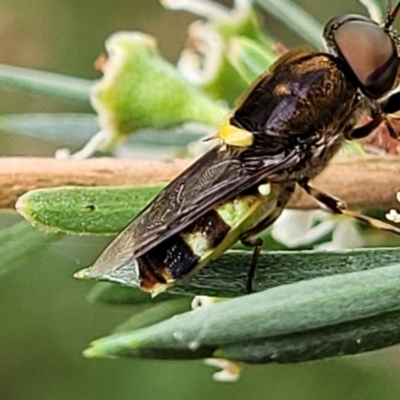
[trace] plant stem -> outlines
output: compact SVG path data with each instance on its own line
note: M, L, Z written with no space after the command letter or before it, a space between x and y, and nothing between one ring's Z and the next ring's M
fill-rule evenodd
M5 157L0 159L0 208L13 208L19 196L32 189L62 186L130 186L161 183L172 179L189 165L191 161L182 159L169 162L161 161L127 160L108 158L96 158L84 160L20 157ZM400 159L396 157L366 157L343 160L338 160L330 165L315 181L316 186L341 198L347 202L350 208L378 208L382 209L397 208L396 191L400 186ZM316 208L316 204L307 195L303 195L291 203L290 207L307 209Z

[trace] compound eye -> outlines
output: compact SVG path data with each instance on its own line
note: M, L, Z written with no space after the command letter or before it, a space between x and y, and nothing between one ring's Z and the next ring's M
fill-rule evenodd
M399 63L399 59L395 45L389 34L371 20L351 20L345 21L332 32L334 41L340 53L352 70L361 85L361 89L368 95L373 98L379 98L393 88L396 80Z

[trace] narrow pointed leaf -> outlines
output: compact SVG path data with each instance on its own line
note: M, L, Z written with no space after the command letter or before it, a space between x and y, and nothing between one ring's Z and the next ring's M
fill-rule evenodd
M396 248L365 249L334 251L267 251L262 253L259 258L257 268L257 273L253 281L253 291L262 291L266 289L315 278L368 270L397 263L400 258L400 249ZM246 288L247 276L252 256L250 251L230 250L209 264L189 279L169 289L169 293L185 295L200 295L225 298L236 297L246 294ZM81 273L81 278L86 278L85 269Z
M223 358L250 363L290 363L301 362L339 356L357 354L390 346L400 343L398 329L400 321L400 311L394 311L368 318L344 323L323 328L269 338L223 346L213 352L212 357Z
M52 114L38 113L32 114L28 113L26 114L12 114L0 116L0 129L9 133L22 135L32 137L43 140L55 141L69 145L83 145L100 129L94 114L71 114L67 113L59 114Z
M262 292L230 300L182 314L170 319L145 328L96 340L84 354L89 357L144 357L157 354L170 358L187 358L189 353L194 357L201 357L220 348L237 343L251 342L256 343L261 339L270 338L315 330L357 321L362 324L363 320L390 312L400 310L400 297L398 288L400 283L400 265L395 265L358 272L308 280L267 290Z
M257 291L320 277L325 277L359 271L371 270L380 267L391 265L400 261L400 248L367 248L365 249L353 249L330 251L266 251L261 253L257 266L257 272L253 282L253 290ZM182 293L215 297L235 297L246 294L246 285L248 272L251 260L251 251L230 250L209 264L189 280L170 289L174 293Z
M53 73L5 65L0 65L0 87L7 89L27 91L40 95L52 96L53 97L78 102L89 105L89 98L90 92L93 82L89 80Z
M40 189L31 191L20 197L16 205L17 211L31 223L48 231L56 232L60 231L72 233L87 234L114 234L124 228L144 207L159 191L162 187L158 186L126 187L112 189L104 187L83 188L79 187L68 187L49 189Z
M116 333L127 332L137 329L143 328L173 317L177 315L191 310L192 297L183 297L172 300L159 302L146 308L142 311L135 314L126 322L118 326L115 330Z

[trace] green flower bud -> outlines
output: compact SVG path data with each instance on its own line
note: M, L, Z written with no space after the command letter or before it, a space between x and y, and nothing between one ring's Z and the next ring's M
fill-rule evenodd
M187 82L172 65L158 54L156 43L153 37L137 32L118 32L110 37L106 43L108 58L102 67L104 77L94 85L91 95L92 104L99 116L99 120L102 130L107 132L108 138L106 145L111 145L123 139L129 134L142 128L153 128L160 129L180 125L186 122L195 122L210 125L218 125L224 117L226 110L209 99L202 93Z

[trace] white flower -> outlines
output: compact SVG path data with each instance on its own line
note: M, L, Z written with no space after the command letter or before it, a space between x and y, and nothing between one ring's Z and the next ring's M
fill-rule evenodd
M332 240L315 246L315 248L327 250L363 247L363 242L362 237L356 226L356 221L348 220L341 218L336 218L329 214L321 210L306 211L298 210L285 210L282 215L273 226L271 234L273 238L290 248L294 248L307 245L311 245L330 233L332 233Z

